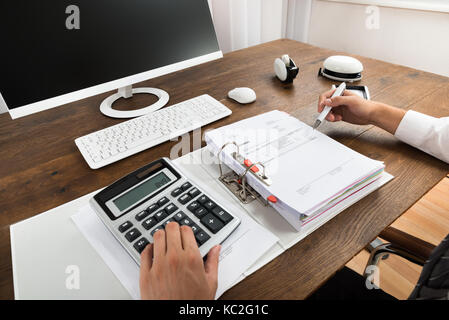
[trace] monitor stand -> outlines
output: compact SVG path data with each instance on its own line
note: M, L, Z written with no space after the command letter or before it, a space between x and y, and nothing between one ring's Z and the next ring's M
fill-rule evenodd
M100 106L100 111L105 115L114 118L132 118L144 115L158 110L168 103L169 99L169 94L165 91L160 89L144 87L140 88L134 88L134 90L131 85L121 88L119 88L117 93L110 96L103 101ZM136 110L116 110L112 108L114 102L121 98L131 98L135 94L140 94L144 93L156 95L159 99L157 102L149 106Z

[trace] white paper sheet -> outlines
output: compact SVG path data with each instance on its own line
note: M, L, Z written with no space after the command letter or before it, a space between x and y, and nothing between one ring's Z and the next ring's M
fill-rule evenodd
M265 198L272 194L278 198L277 206L297 214L312 214L333 198L340 194L353 184L384 168L384 164L360 154L313 129L297 119L283 112L275 110L210 131L206 133L206 139L208 146L214 154L218 153L222 145L233 140L239 145L239 153L253 162L261 162L266 166L267 175L272 179L272 183L269 187L252 175L248 173L248 182ZM245 170L231 155L236 149L233 145L224 149L224 162L234 170L241 173Z
M233 214L238 215L241 219L241 224L222 245L222 250L220 255L218 288L216 298L218 298L236 282L248 268L252 265L266 252L277 243L278 238L257 223L245 214L242 209L230 203L227 207ZM139 288L139 268L125 250L104 225L91 208L88 205L81 208L78 213L72 216L74 222L86 238L110 268L115 275L134 299L140 299Z

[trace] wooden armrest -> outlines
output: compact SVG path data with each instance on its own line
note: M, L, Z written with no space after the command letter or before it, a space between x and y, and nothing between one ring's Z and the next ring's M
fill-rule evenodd
M392 227L388 227L380 233L379 237L391 243L394 247L399 247L411 253L421 260L426 261L430 256L432 252L436 246L418 238L397 229Z

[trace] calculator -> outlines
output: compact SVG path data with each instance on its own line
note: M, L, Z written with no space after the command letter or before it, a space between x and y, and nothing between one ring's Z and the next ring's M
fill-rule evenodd
M155 232L165 227L169 222L174 221L192 228L202 257L206 255L212 247L223 242L240 224L240 219L227 210L225 206L217 201L192 181L185 177L168 158L161 158L129 174L107 187L90 199L90 203L101 220L136 262L140 266L140 255L146 245L153 242L153 236Z

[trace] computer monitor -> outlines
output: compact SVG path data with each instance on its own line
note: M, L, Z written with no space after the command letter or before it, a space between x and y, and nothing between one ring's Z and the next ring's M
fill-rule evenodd
M130 90L132 84L163 75L222 57L217 40L207 0L60 0L56 1L48 0L34 1L24 0L0 1L0 104L7 107L12 118L17 118L118 88L118 93L105 100L102 105L102 112L112 117L131 117L147 113L160 107L168 101L168 94L160 90L141 88ZM110 108L116 98L129 96L133 93L152 92L161 98L157 105L131 112L118 111Z

